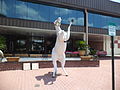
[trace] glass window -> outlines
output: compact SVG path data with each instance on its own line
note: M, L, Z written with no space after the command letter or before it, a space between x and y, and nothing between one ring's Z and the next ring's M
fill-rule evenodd
M106 25L108 22L108 24L112 22L113 22L113 18L108 16L107 15L107 19L106 17L107 21Z
M41 16L39 12L39 5L38 4L28 3L28 14L27 19L32 20L41 20L42 17Z
M101 26L101 22L103 22L103 19L101 19L101 16L96 14L94 14L94 26L98 27L99 28L103 27Z
M50 7L50 22L54 22L54 20L56 20L60 15L60 9L56 7Z
M92 13L88 13L88 26L90 27L94 27L94 26L93 19L94 21L93 14Z
M0 0L0 16L2 13L2 0Z
M0 9L1 10L0 13L8 17L18 18L23 19L34 20L41 21L54 22L55 19L59 17L62 17L62 23L65 24L69 24L69 22L72 18L74 21L74 23L72 24L77 25L84 25L84 13L80 11L74 10L63 8L61 8L50 6L39 4L32 3L28 2L24 2L19 0L2 0L0 3L2 5Z
M3 16L7 16L8 12L7 14L8 8L6 0L2 0L1 3L1 12L0 12L2 15Z
M76 25L82 25L83 27L84 23L84 13L80 11L76 11Z
M0 3L1 1L0 6L0 12L2 16L11 17L15 17L15 4L16 0L12 0L12 3L11 0L1 0Z
M77 14L75 10L69 10L68 18L68 22L69 21L73 19L74 20L73 25L76 25L77 21Z
M102 20L100 20L102 18L97 14L95 14L89 13L88 16L88 23L90 24L87 24L91 27L96 27L100 28L101 24L100 26L100 21L102 22Z
M27 19L28 15L28 7L27 2L17 1L16 2L16 6L15 4L16 10L16 15L15 16L16 18Z
M17 40L16 44L17 42L16 46L16 48L17 46L16 51L24 53L22 52L26 52L26 40Z
M115 23L117 27L115 28L118 30L120 30L119 28L120 22L119 21L120 19L119 18L109 17L111 18L109 22Z
M107 24L106 26L107 20L108 17L103 15L100 15L100 25L102 25L98 28L106 28L104 29L108 28Z
M118 30L120 30L120 19L117 19L118 23L118 27L117 25Z
M32 37L32 49L31 53L44 53L45 49L44 45L44 41L45 41L43 36L38 36L40 37Z
M63 8L59 8L60 16L61 18L62 16L62 23L65 24L69 24L69 18L70 20L69 16L70 12L71 14L71 10Z
M90 27L104 28L108 29L106 28L108 28L108 24L111 23L115 23L117 27L117 30L120 30L119 27L120 29L120 18L116 18L114 17L108 16L97 14L89 13L88 16L88 22Z
M51 7L50 10L50 22L54 22L54 20L58 17L62 17L62 23L65 24L69 24L69 22L72 18L74 21L74 23L72 24L77 25L84 25L84 13L80 11L67 9L63 8Z
M5 2L7 6L7 17L14 17L15 13L15 6L16 0L12 0L12 3L11 0L5 0Z
M38 19L41 21L50 21L50 6L40 5L39 6L39 13L41 18Z

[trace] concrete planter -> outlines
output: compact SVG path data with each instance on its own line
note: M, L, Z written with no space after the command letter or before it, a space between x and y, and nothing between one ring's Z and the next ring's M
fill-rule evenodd
M81 56L81 60L90 60L94 58L90 55L88 56Z
M85 50L79 50L79 54L80 56L84 56L86 52Z
M20 58L21 57L6 57L7 61L10 62L18 62Z

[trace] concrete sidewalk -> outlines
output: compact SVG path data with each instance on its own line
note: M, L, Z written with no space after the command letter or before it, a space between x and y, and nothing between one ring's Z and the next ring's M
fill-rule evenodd
M66 77L61 69L62 68L58 68L58 73L56 78L51 78L53 68L44 68L37 70L31 70L25 71L21 70L5 71L1 71L0 74L0 90L112 90L111 79L111 61L109 60L100 60L100 66L98 67L74 67L66 68L66 69L70 76ZM120 60L116 60L115 63L115 72L116 82L115 80L116 86L116 90L120 90Z

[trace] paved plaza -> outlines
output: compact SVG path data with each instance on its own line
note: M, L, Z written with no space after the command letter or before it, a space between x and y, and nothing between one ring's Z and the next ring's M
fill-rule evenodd
M21 70L1 71L0 74L0 90L112 90L111 79L111 61L109 60L100 60L100 66L98 67L67 67L66 69L69 74L69 75L67 78L64 74L61 68L58 68L58 73L56 78L52 78L52 68L42 68L38 70L25 70L27 71ZM116 60L115 61L115 76L116 82L115 80L116 86L116 90L120 90L120 60L118 59Z

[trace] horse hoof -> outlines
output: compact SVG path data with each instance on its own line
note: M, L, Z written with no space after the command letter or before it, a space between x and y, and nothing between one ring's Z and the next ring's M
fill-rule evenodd
M68 76L67 74L66 77Z
M55 78L55 76L52 76L52 78Z

